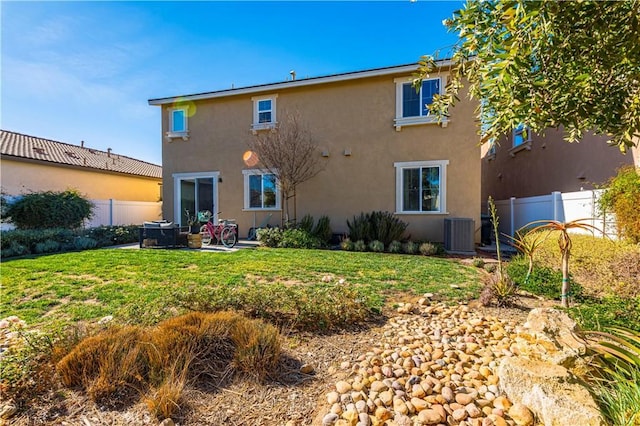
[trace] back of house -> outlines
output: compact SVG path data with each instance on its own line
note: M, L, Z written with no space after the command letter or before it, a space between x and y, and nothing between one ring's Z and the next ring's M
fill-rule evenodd
M316 217L329 216L334 233L347 233L347 220L362 212L391 211L408 224L407 233L415 240L444 241L444 219L461 217L473 219L477 230L480 224L481 169L479 139L473 115L476 104L464 98L452 110L449 118L440 122L428 113L427 106L435 93L442 93L447 82L446 61L441 61L439 70L414 87L412 74L418 70L415 64L369 70L203 93L148 100L149 104L161 106L162 116L163 189L163 213L165 218L186 225L186 212L208 210L214 213L214 220L221 218L236 218L242 237L253 227L263 224L279 225L284 215L280 189L270 173L253 161L254 156L248 152L252 139L268 132L278 132L288 114L295 114L317 146L316 156L322 171L296 188L297 219L307 214Z

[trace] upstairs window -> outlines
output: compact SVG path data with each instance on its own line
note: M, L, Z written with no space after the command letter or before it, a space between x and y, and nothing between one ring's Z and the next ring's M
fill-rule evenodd
M434 95L442 93L443 86L443 82L442 78L433 78L424 80L416 89L411 78L398 78L393 81L396 83L396 115L395 122L396 130L400 131L403 126L433 123L438 123L438 119L430 114L428 107L433 101ZM447 123L446 118L440 123L445 127Z
M244 180L244 210L275 210L280 209L280 193L277 183L277 179L275 175L259 170L243 170Z
M509 151L509 155L513 157L515 156L517 152L525 150L530 151L532 146L531 133L529 128L523 124L519 124L512 132L512 146Z
M273 128L277 124L276 119L276 101L277 95L270 95L266 96L252 97L253 105L253 122L251 128L255 134L258 130L269 129Z
M179 138L181 137L186 140L188 137L188 110L185 106L181 108L174 108L169 111L169 130L167 133L167 138Z
M440 79L431 79L429 80L424 80L417 91L413 83L404 83L402 86L402 117L410 117L425 116L429 115L428 105L430 105L433 101L433 95L439 93L440 89Z
M513 147L517 147L531 141L529 128L524 125L525 124L520 124L513 130L513 134L512 138L513 142Z

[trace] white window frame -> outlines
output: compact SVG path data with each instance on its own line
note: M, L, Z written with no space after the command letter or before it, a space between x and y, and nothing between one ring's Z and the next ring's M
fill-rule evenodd
M413 117L403 117L403 85L409 83L413 83L414 79L413 77L400 77L393 80L396 85L396 112L394 122L396 131L401 131L402 127L407 126L430 124L439 124L443 127L448 126L448 118L445 117L439 122L437 117L429 114L425 115L422 115L422 108L420 109L421 115ZM443 94L445 89L446 79L445 75L436 77L423 79L422 81L435 80L439 80L439 94ZM421 89L420 90L420 99L421 97Z
M214 208L212 221L217 224L218 216L218 184L220 175L220 171L210 171L208 172L196 172L176 173L172 174L174 181L174 190L173 194L174 200L174 222L179 223L182 216L180 198L181 200L181 181L195 179L212 178L213 184L213 200Z
M273 129L277 124L276 106L277 94L271 94L267 95L255 96L251 98L253 105L253 122L251 126L251 129L254 135L260 130ZM262 123L259 122L259 105L260 101L264 101L266 100L271 101L271 121Z
M437 215L448 214L447 209L447 172L448 160L431 160L425 161L397 162L393 164L396 169L396 210L395 214L410 215ZM440 172L440 186L439 190L440 200L439 210L435 211L403 211L403 171L406 169L427 168L438 167Z
M246 169L242 171L243 175L243 179L244 195L243 211L281 211L281 192L279 183L276 176L276 183L275 206L273 207L260 208L254 207L250 207L250 185L249 187L250 176L259 175L274 174L266 170L260 169ZM263 194L264 196L264 189Z
M188 125L188 121L189 113L188 115L189 107L187 106L182 106L180 107L172 108L168 109L169 115L168 124L169 122L169 128L166 134L167 138L170 140L174 138L182 138L183 140L187 140L189 136ZM180 131L174 131L174 113L177 111L183 111L184 130Z
M514 157L517 152L524 150L530 151L532 144L531 131L529 127L525 125L520 125L513 129L511 137L512 141L512 147L509 151L510 156ZM519 144L515 144L519 136L522 140ZM526 138L522 135L526 133Z

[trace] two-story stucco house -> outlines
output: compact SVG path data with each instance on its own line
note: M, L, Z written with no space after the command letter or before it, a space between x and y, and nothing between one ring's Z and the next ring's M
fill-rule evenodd
M443 60L440 71L424 79L418 93L412 85L412 74L418 69L416 64L383 68L196 94L150 99L148 104L160 106L162 115L163 205L165 219L185 223L184 211L209 210L224 218L236 218L242 236L252 227L270 217L272 225L279 224L282 214L280 194L270 175L242 160L249 141L260 132L278 131L278 118L288 111L296 111L317 145L323 171L297 189L297 217L308 213L314 216L328 215L334 232L347 232L346 220L360 213L378 210L393 212L410 225L407 230L413 239L443 241L444 218L472 218L479 229L481 165L476 126L473 116L474 102L464 99L457 104L448 120L441 123L429 115L425 105L431 102L432 95L443 91L448 77Z

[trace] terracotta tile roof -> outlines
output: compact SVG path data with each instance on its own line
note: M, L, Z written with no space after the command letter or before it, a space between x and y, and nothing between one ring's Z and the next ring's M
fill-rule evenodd
M6 156L90 169L107 170L111 172L158 178L162 178L162 170L160 166L114 153L102 151L91 148L45 139L4 130L0 130L0 152L2 156Z

